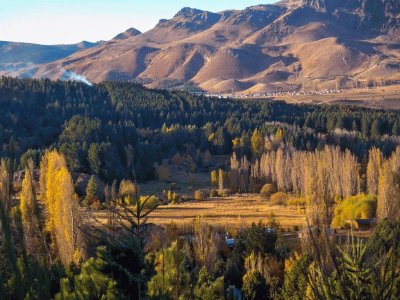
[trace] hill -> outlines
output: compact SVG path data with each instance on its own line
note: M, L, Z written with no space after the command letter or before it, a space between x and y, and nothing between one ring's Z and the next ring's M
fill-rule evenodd
M153 87L178 86L190 81L205 91L218 93L248 91L266 92L283 89L296 89L308 82L316 82L325 87L335 88L338 77L345 77L354 85L365 85L368 80L400 80L400 3L396 0L287 0L271 5L259 5L240 10L230 10L216 13L185 7L170 20L162 20L152 29L142 34L131 30L107 42L89 49L84 49L58 61L32 68L28 66L23 72L8 72L9 75L23 75L29 73L34 77L60 78L64 69L86 76L90 81L97 82L108 80L133 80Z
M45 45L26 43L0 41L0 74L17 73L22 77L29 77L34 74L40 64L46 64L61 59L63 59L79 51L91 48L102 43L93 43L85 41L76 44L62 45Z

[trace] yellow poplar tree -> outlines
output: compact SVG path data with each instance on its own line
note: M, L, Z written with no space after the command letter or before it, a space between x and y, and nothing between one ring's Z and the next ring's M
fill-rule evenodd
M218 175L216 170L212 170L214 171L211 171L211 183L213 186L217 186L218 184Z
M48 211L46 229L52 236L54 248L58 251L61 261L66 265L73 261L78 261L76 242L77 232L77 221L79 216L78 207L78 199L75 193L72 177L67 168L64 157L56 151L45 153L41 166L45 166L43 170L41 168L41 177L45 182L41 184L42 189L45 185L43 199Z
M367 173L367 185L368 193L372 195L377 195L378 193L378 187L379 171L382 166L383 160L383 156L380 150L376 148L372 148L369 152L368 158Z
M251 145L252 153L255 155L261 155L263 150L264 141L262 135L258 130L259 129L255 129L252 135L251 140Z

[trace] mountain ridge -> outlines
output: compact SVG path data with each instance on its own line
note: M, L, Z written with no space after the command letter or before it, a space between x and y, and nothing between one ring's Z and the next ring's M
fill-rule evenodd
M228 10L215 13L187 7L183 8L168 20L161 20L152 30L142 33L127 34L91 48L82 50L59 60L33 68L27 67L22 71L31 73L33 77L46 77L57 79L61 77L60 69L70 70L87 77L90 81L99 82L106 80L135 80L151 87L161 87L192 82L205 91L220 93L254 90L262 92L286 89L299 89L305 81L316 83L320 89L335 86L337 76L357 81L364 81L370 78L400 79L400 4L394 0L288 0L272 4L252 6L242 10ZM21 76L21 72L8 72L8 75Z

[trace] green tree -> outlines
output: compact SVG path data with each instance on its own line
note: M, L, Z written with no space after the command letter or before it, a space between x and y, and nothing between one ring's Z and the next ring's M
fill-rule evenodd
M392 130L392 135L396 135L395 136L399 135L399 128L400 130L399 122L396 120L393 125Z
M82 264L79 274L75 275L71 279L67 278L60 279L60 293L56 294L55 300L74 299L88 300L105 299L110 300L119 299L117 288L117 282L107 275L107 274L103 271L109 267L106 256L108 255L105 247L97 247L96 258L91 258Z
M94 201L98 200L97 197L97 186L96 179L94 175L92 175L90 179L86 188L86 195L84 199L84 205L86 206L90 206Z
M235 262L232 258L229 258L226 264L226 268L224 274L224 282L226 287L232 286L232 285L238 288L242 288L242 279L243 275Z
M275 250L275 246L277 241L277 235L276 231L272 228L267 227L261 223L257 224L253 223L251 227L247 229L245 239L246 253L249 254L252 252L263 254L274 254Z
M159 252L156 253L155 266L156 275L154 275L148 283L148 296L152 299L173 299L177 300L179 299L184 300L190 298L190 274L186 268L185 263L186 263L185 252L178 248L176 241L170 246L172 247L166 249L162 248Z
M95 143L91 143L88 152L88 159L90 167L92 174L100 175L101 169L101 165L100 152L101 152L99 144Z
M364 136L367 137L369 136L370 128L370 123L366 116L364 114L361 120L361 130Z
M374 138L380 138L381 134L381 123L380 119L376 119L372 122L371 127L371 137Z
M262 134L257 130L259 129L255 129L252 135L251 140L251 148L253 155L257 157L261 155L263 153L264 145L264 140Z
M251 141L248 134L244 131L243 130L240 140L240 147L241 149L240 154L248 157L249 159L251 156L252 151L251 148Z
M196 299L203 300L224 300L224 277L219 277L213 280L211 276L207 271L207 267L202 267L199 272L198 279L196 284L194 288L194 294Z
M246 273L243 278L243 284L242 291L244 295L244 299L249 300L268 300L269 298L269 289L267 285L264 277L259 272L255 271L249 271L251 272Z
M308 286L307 273L308 267L311 262L311 257L305 253L304 255L300 256L298 260L294 264L291 269L286 272L284 281L284 285L282 293L284 299L291 300L299 300L306 299L307 288Z

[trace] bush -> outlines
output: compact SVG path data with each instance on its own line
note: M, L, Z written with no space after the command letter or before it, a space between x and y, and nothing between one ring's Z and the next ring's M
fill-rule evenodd
M286 205L291 206L295 206L295 207L299 206L302 207L306 206L306 199L302 197L289 197L286 203Z
M231 194L231 190L229 189L221 189L223 190L218 190L218 196L223 197L227 197Z
M154 209L158 206L160 205L160 200L155 196L150 196L150 198L147 196L142 196L141 195L140 200L142 204L146 201L144 208L149 209ZM146 200L147 199L149 200Z
M282 192L278 192L272 195L271 194L270 200L271 204L276 205L286 205L287 201L289 197L288 195Z
M218 195L218 194L217 190L213 189L211 189L210 192L210 197L217 197Z
M346 220L351 220L352 221L356 219L374 218L376 214L377 200L375 196L370 195L360 194L361 195L352 196L345 199L336 205L334 212L334 217L331 225L335 228L341 228L346 226Z
M205 200L206 198L206 194L204 190L196 190L194 193L194 199L197 200Z
M261 195L264 199L268 199L270 198L272 194L276 193L276 188L274 184L267 183L261 188L260 193L260 197Z
M100 201L97 199L96 199L90 204L90 208L94 210L98 210L102 209L102 205Z

